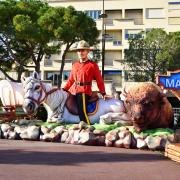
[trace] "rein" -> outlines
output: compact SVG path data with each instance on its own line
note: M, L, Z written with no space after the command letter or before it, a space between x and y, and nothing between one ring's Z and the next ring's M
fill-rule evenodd
M40 95L38 99L39 100L37 100L32 97L26 97L26 99L29 99L37 103L38 105L42 103L47 97L48 96L58 90L60 90L60 88L54 88L47 92L46 91L46 90L43 85L41 81L40 83L41 91L40 90ZM45 95L43 99L41 99L44 91Z

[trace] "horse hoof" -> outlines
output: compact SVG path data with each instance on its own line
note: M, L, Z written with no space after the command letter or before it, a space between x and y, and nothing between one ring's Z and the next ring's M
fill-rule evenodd
M62 119L59 120L58 118L57 122L60 123L64 123L64 120Z
M62 123L64 122L64 119L60 117L56 117L58 118L53 118L52 117L51 122Z

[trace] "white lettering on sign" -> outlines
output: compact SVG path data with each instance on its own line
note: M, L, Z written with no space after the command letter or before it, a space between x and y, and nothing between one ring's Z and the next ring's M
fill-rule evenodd
M180 88L180 80L176 80L176 81L173 79L166 79L166 88Z

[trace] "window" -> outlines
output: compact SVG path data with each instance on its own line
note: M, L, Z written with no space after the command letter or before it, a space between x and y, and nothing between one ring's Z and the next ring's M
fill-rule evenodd
M165 13L164 9L159 8L155 9L154 8L152 9L146 9L146 16L147 20L149 18L157 19L155 18L165 18Z
M171 2L167 3L170 4L168 6L168 10L180 10L180 2Z
M84 12L90 17L95 20L99 19L99 15L101 14L101 10L89 10Z
M104 72L104 79L107 80L113 81L113 84L117 86L121 86L122 84L122 71L108 71L108 70Z
M180 2L168 2L168 4L172 5L176 4L180 4Z
M69 71L65 71L64 73L63 71L63 80L68 80L70 75L70 72Z
M139 29L126 29L125 32L125 39L134 38L142 38L142 35L140 34L139 33L143 30Z
M56 86L57 86L60 78L59 77L59 72L47 72L46 75L46 80L51 80L53 85Z
M125 34L125 39L134 38L142 38L142 35L140 34Z
M110 30L112 31L106 31L105 37L106 39L106 41L121 41L122 37L122 31L114 31Z
M121 46L122 44L122 42L120 41L113 41L113 46Z
M50 55L48 55L50 56L46 55L44 61L44 66L52 66L53 63Z

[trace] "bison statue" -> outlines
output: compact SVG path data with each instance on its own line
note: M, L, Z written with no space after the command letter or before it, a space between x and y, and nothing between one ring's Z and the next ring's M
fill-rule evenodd
M171 126L173 123L173 112L172 107L167 98L160 88L155 84L151 82L141 82L139 83L134 83L130 85L125 86L122 93L121 97L124 101L125 106L127 110L127 112L131 119L134 127L137 132L140 132L147 129L163 128L167 128Z

